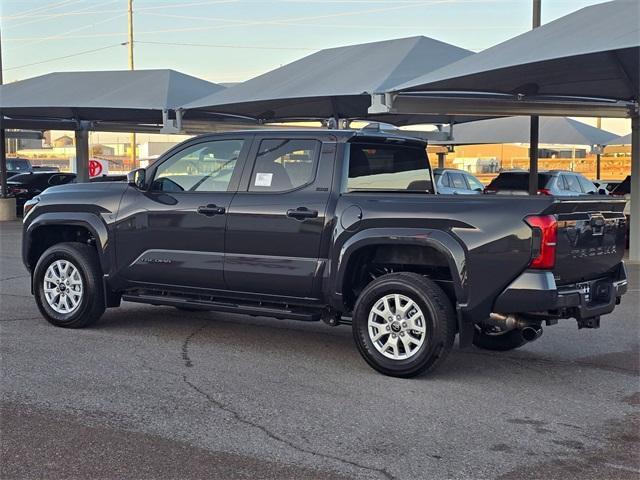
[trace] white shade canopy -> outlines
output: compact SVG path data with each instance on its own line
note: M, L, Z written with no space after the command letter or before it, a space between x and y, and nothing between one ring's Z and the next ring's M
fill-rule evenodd
M457 125L453 131L453 140L444 142L431 142L436 143L461 145L466 144L520 143L530 143L530 118L523 116L491 119L478 121ZM606 145L616 141L617 135L570 118L562 117L540 117L540 123L539 142L546 144L585 145Z
M225 89L220 85L172 70L129 70L125 71L102 71L56 72L0 86L0 110L5 116L35 118L140 122L158 122L162 120L162 111L176 108L187 102Z
M380 92L470 55L472 52L428 37L419 36L325 49L225 90L183 105L186 110L200 110L241 115L267 121L297 119L322 119L331 117L348 118L365 118L370 104L370 93ZM404 116L389 116L379 119L396 124L417 123L417 119ZM437 115L418 120L447 122L447 118Z
M560 95L608 98L623 100L640 98L640 2L636 0L615 0L584 8L476 54L389 89L389 91L478 91L514 94Z

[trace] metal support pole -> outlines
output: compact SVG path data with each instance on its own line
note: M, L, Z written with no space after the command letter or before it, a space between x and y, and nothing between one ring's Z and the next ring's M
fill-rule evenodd
M531 116L530 127L530 152L529 185L529 195L536 195L538 191L538 161L539 139L539 116Z
M632 131L631 140L632 144L631 155L632 153L630 191L631 195L630 204L630 241L629 258L631 261L640 262L640 115L637 115L632 118Z
M0 124L0 198L7 198L7 171L6 148L5 130Z
M6 198L7 194L7 171L6 148L5 129L3 128L2 121L3 115L0 111L0 198ZM4 84L3 83L2 51L1 40L1 32L0 35L0 85Z
M128 0L128 51L129 69L134 70L134 53L133 16L133 0ZM136 135L134 131L131 135L131 152L130 156L131 164L131 168L134 169L136 168Z
M600 180L601 178L601 151L602 153L604 147L601 145L596 145L597 152L596 157L596 179ZM603 128L602 127L602 121L601 117L598 117L597 120L596 127L599 129Z
M78 183L89 182L89 122L82 121L79 126L75 131L76 163L76 180Z
M536 195L538 190L538 161L539 139L539 116L531 116L530 125L530 146L529 191L529 195ZM541 4L542 0L533 0L532 29L538 28L541 24Z
M446 154L445 152L439 152L437 153L438 163L438 168L445 168L445 164Z

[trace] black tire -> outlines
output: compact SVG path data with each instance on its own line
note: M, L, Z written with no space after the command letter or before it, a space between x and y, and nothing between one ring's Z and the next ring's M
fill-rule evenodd
M67 328L81 328L96 322L101 316L105 309L104 294L102 284L102 273L97 253L94 247L76 242L67 242L54 245L45 251L38 260L33 276L35 297L38 308L46 320L55 326ZM70 262L76 267L83 282L83 294L76 308L68 313L59 313L50 306L45 297L44 288L44 276L49 266L57 260L65 260Z
M520 347L528 342L523 338L521 329L514 329L503 333L495 334L486 333L480 326L476 325L473 341L473 344L478 348L486 350L499 351L509 351Z
M367 363L376 370L386 375L405 378L410 378L434 369L444 360L452 348L456 332L456 317L451 302L441 288L431 280L418 274L408 273L388 273L378 278L365 287L357 300L353 315L352 324L353 335L358 349ZM405 359L396 359L388 358L378 351L369 335L368 325L369 313L378 301L386 295L397 293L406 296L418 305L422 311L425 319L426 335L425 340L413 355Z

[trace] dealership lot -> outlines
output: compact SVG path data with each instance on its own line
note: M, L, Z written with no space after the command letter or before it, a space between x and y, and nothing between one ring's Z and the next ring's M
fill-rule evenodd
M2 418L1 432L2 478L41 477L174 478L637 478L640 474L640 388L639 384L640 266L630 265L630 291L612 315L603 318L601 329L578 331L573 320L546 328L541 339L516 351L502 354L476 350L454 350L446 363L431 376L408 380L385 377L368 368L357 353L349 328L216 313L187 313L168 308L123 303L122 308L109 310L97 326L83 330L62 330L49 325L41 318L29 291L29 278L20 260L21 225L17 223L0 224L0 322Z

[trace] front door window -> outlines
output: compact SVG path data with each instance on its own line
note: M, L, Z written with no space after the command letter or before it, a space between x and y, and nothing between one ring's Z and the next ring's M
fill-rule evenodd
M223 192L227 190L237 161L243 146L244 140L221 140L217 141L205 142L189 147L173 156L158 167L151 189L155 191L174 192Z

